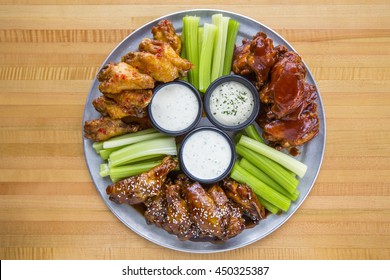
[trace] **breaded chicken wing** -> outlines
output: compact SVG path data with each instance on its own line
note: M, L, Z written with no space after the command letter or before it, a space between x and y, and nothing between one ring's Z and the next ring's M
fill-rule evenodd
M163 20L159 21L157 26L152 27L152 32L154 39L168 43L174 50L177 54L180 54L181 50L181 40L179 36L176 33L172 23L168 20Z
M103 93L109 93L113 94L122 92L124 90L147 89L152 89L154 86L154 82L153 78L147 75L140 73L137 69L126 63L112 63L108 64L101 69L97 75L97 79L101 82L99 86L99 90Z

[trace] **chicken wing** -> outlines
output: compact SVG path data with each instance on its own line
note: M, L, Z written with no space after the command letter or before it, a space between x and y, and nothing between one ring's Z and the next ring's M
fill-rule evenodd
M319 132L319 120L315 102L310 104L299 114L292 114L280 119L267 120L259 125L263 128L263 137L275 146L279 146L283 148L287 148L302 145L317 136ZM291 117L294 115L298 116L295 118Z
M287 50L284 46L274 47L272 39L268 38L266 34L262 32L260 32L255 35L251 41L246 39L243 40L243 45L235 48L232 67L233 72L237 74L246 76L251 75L256 79L255 85L259 90L264 85L268 78L271 69L278 59L279 55Z
M221 226L223 229L223 235L222 240L226 240L231 238L237 235L242 232L245 228L245 221L242 217L242 211L232 205L222 188L217 184L215 184L209 188L207 192L214 201L217 207L218 214L217 215L221 217Z
M221 223L222 221L215 203L208 193L204 189L197 181L184 190L184 196L186 200L188 205L188 209L197 228L199 229L202 236L207 236L215 238L222 239L224 236L223 228Z
M158 195L150 197L145 200L146 211L144 212L144 216L148 224L153 224L170 232L170 228L166 226L167 222L167 202L165 192L165 184L163 184L161 190L161 191Z
M153 78L148 75L142 74L135 68L128 64L123 62L121 63L112 63L108 64L101 69L97 75L97 79L101 82L99 86L99 90L103 93L110 93L112 94L119 93L124 90L147 89L152 89L154 86L154 82Z
M146 108L147 106L150 102L153 94L152 90L125 90L117 94L107 93L103 94L108 98L112 99L121 106L128 108L136 107L137 108Z
M275 117L279 119L289 114L299 107L306 98L306 96L309 91L305 91L305 81L306 69L300 56L292 51L284 55L275 65L272 70L270 82L260 91L260 100L264 103L272 103L272 107L271 110ZM273 117L272 115L267 117Z
M110 99L104 96L99 96L101 97L96 98L92 103L95 109L103 115L101 116L107 116L113 119L121 119L128 116L132 116L140 118L145 117L147 116L147 112L146 108L140 108L133 106L129 107L125 107L120 105L113 100Z
M181 41L180 37L176 34L175 30L171 21L167 20L160 20L157 25L152 28L152 32L154 39L168 43L174 50L177 54L181 54Z
M153 168L147 172L143 173L139 175L130 177L110 185L106 188L106 192L109 196L109 199L119 204L127 203L131 205L145 202L147 198L159 195L162 190L162 186L169 172L176 168L178 164L177 160L170 156L168 156L163 159L161 164Z
M181 58L174 50L169 44L162 41L156 40L152 40L148 38L144 38L141 42L139 46L140 51L148 52L157 56L157 57L161 56L167 59L177 68L180 75L183 76L192 68L192 64L186 59Z
M270 142L272 146L285 148L302 145L312 139L319 133L319 119L317 110L317 106L314 102L317 97L317 92L314 85L310 85L305 81L306 69L299 55L293 52L289 52L284 54L274 66L271 72L271 77L269 82L260 92L260 99L262 104L258 122L263 130L263 137Z
M167 58L160 55L154 55L150 53L146 52L130 52L122 57L122 61L126 63L139 70L143 74L151 76L154 80L166 83L172 81L180 76L179 73L178 68L173 65Z
M257 222L265 218L265 210L263 206L259 202L256 196L250 187L244 184L241 184L232 179L228 178L223 180L222 185L223 190L224 190L227 197L233 201L242 208L245 214L249 216L252 220Z
M87 138L97 142L104 141L113 137L121 135L132 132L135 132L139 130L140 126L136 124L127 124L123 122L119 119L113 119L106 117L101 117L103 118L96 119L89 121L84 122L84 136Z
M166 186L166 193L167 209L167 227L169 227L171 233L175 234L179 239L183 240L187 240L194 237L192 230L193 224L191 217L188 210L188 206L185 200L181 196L181 186L176 184L171 184Z

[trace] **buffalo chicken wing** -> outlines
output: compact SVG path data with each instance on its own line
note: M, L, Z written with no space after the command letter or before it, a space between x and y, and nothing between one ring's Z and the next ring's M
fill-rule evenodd
M125 134L125 133L129 133L138 131L140 127L139 125L132 123L129 124L125 123L119 119L112 119L108 117L101 117L103 118L96 119L89 121L84 122L84 136L87 138L92 140L96 142L104 141L113 137Z
M122 92L124 90L151 89L154 87L154 80L148 75L140 73L137 69L126 63L112 63L108 64L101 69L97 75L97 79L101 82L99 86L99 90L103 93L109 93L113 94Z
M176 34L175 30L171 21L167 20L160 20L157 25L152 28L152 33L155 40L157 40L168 43L173 49L176 53L180 55L181 51L181 41L180 37Z

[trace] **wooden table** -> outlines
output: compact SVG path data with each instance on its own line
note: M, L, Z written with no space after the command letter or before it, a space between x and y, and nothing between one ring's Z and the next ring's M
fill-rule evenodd
M386 0L343 0L328 4L323 0L310 1L300 0L293 4L288 1L239 1L219 0L211 5L205 0L194 1L156 0L139 1L129 0L85 0L83 4L74 0L59 0L55 6L48 0L2 0L0 6L0 244L0 259L390 259L390 6ZM90 85L100 65L113 48L134 29L155 18L177 11L195 8L217 8L239 13L260 21L275 30L290 42L302 56L317 80L325 107L327 122L327 139L325 157L318 179L306 201L287 223L267 237L247 247L224 253L202 255L177 252L154 244L140 237L125 226L110 212L97 192L87 170L82 147L82 123L83 109Z

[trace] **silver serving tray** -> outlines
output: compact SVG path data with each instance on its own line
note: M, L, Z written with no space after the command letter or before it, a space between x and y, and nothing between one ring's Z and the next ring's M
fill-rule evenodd
M317 102L320 121L320 131L318 136L300 149L302 153L296 158L309 166L307 172L298 187L301 194L296 202L292 203L289 211L279 215L270 215L253 228L245 230L236 237L222 243L215 244L208 242L181 241L175 236L153 225L147 225L142 214L132 207L127 205L118 205L110 201L105 191L107 186L112 182L107 178L100 178L99 173L99 165L104 162L92 148L92 141L83 138L84 154L89 171L97 190L108 207L125 225L138 234L148 240L164 247L180 251L199 253L206 253L227 251L246 246L265 237L274 231L287 221L305 200L311 189L316 179L320 169L324 153L326 132L325 114L319 90ZM103 63L102 66L109 62L119 62L122 56L128 52L137 50L141 40L146 37L152 37L151 29L160 19L169 19L173 24L177 33L181 33L182 27L182 18L186 15L195 15L201 17L201 25L205 22L211 22L211 16L216 13L220 13L240 22L240 26L236 44L240 45L243 38L252 38L258 31L263 31L274 41L274 45L283 44L290 50L295 51L289 43L274 31L261 23L241 15L226 11L218 10L201 9L182 11L164 16L146 24L133 32L120 43L116 47ZM83 124L86 120L90 120L100 117L99 113L95 111L92 105L92 100L96 98L101 94L98 89L99 83L95 77L91 86L86 102L83 119ZM307 74L306 80L318 88L309 68ZM208 120L203 119L199 125L209 124Z

